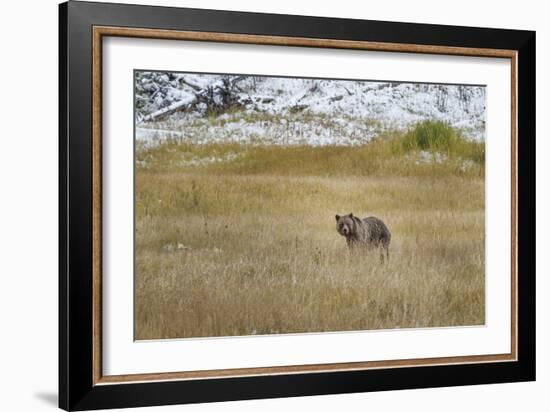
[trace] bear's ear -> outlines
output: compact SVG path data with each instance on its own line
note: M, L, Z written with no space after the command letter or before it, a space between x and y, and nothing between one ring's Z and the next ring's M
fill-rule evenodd
M337 222L340 218L340 215L336 214L335 217L335 218Z
M350 218L353 218L353 213L350 212L349 215Z

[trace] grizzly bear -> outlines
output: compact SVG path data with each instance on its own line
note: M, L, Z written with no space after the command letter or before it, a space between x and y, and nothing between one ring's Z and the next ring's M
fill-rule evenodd
M391 238L391 233L383 221L373 216L361 219L350 213L344 216L336 215L336 228L338 233L346 238L347 245L351 250L363 247L368 250L376 248L380 248L380 256L382 263L384 260L384 251L389 262L389 246Z

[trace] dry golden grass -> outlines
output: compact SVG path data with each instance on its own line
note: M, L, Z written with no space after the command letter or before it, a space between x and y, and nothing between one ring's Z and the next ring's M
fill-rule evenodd
M484 324L484 181L481 164L462 174L452 162L441 165L419 165L400 157L386 158L389 169L377 168L371 173L355 160L364 148L240 148L233 146L198 146L170 143L156 149L139 149L136 179L136 339L150 339L443 326ZM374 215L384 219L392 233L389 264L381 265L377 254L350 254L343 238L336 233L334 215L350 212L362 217ZM226 160L201 164L197 159L211 159L213 154ZM272 160L285 152L284 167ZM356 167L344 162L339 169L336 158L350 160ZM236 153L235 157L223 157L225 153Z

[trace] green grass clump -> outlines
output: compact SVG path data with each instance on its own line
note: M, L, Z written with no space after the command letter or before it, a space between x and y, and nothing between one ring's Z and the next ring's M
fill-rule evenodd
M479 143L465 138L460 131L445 122L439 121L427 120L418 123L410 130L394 142L394 153L399 154L421 151L428 151L434 153L441 153L454 158L461 158L465 160L470 160L483 166L485 162L485 146L483 142Z
M461 138L457 130L445 122L427 120L416 124L414 128L407 133L402 140L403 147L407 151L419 150L438 151L448 153L453 152L456 146L460 144Z

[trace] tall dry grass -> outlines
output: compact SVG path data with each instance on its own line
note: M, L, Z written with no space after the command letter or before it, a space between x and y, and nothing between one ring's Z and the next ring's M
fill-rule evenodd
M450 157L444 162L420 163L413 153L404 153L398 139L382 139L361 147L241 147L234 145L196 145L172 142L153 148L139 148L136 181L136 339L150 339L443 326L484 324L484 183L482 162L478 161L466 169L459 167L460 156ZM344 240L336 233L334 215L350 212L359 216L376 215L386 222L392 233L389 264L380 265L377 254L349 253Z

